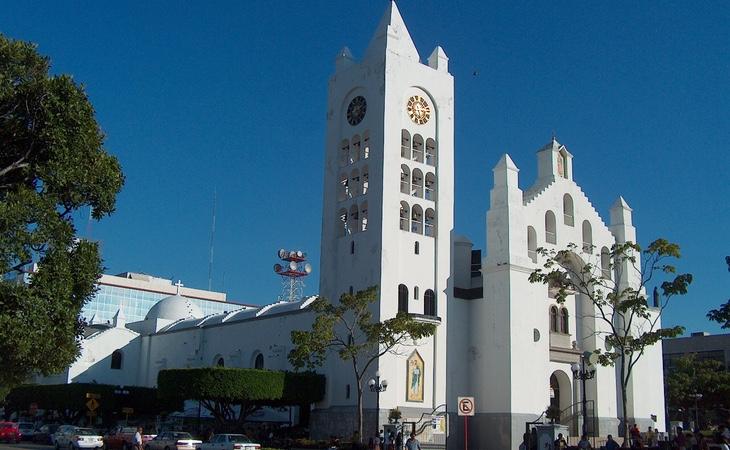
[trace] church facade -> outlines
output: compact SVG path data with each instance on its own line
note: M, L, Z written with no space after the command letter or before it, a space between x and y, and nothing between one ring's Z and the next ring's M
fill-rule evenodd
M346 47L339 52L329 86L325 155L320 280L320 294L330 299L374 285L379 286L379 299L373 311L375 319L385 320L404 310L419 320L436 324L436 334L381 357L371 373L389 381L376 410L376 395L364 389L365 437L374 435L375 420L387 425L389 409L399 408L403 421L417 423L421 442L435 448L463 448L463 422L456 414L458 396L475 397L475 414L470 421L470 447L487 450L517 448L527 423L538 419L549 406L561 412L558 420L571 425L571 435L578 434L582 398L590 399L590 430L596 435L618 434L621 396L614 367L595 367L596 376L586 382L585 393L571 370L587 353L604 346L600 336L601 324L591 317L592 302L576 293L558 305L546 285L529 283L529 274L541 264L537 247L562 249L569 243L584 243L579 261L605 263L602 258L614 243L636 240L629 205L620 197L612 207L606 224L573 179L572 153L554 139L537 152L538 178L527 191L519 188L519 170L506 154L494 166L489 210L486 215L486 254L483 259L467 238L454 234L454 82L444 50L437 46L423 64L395 3L391 1L362 59L357 61ZM289 370L290 331L309 328L314 314L308 309L311 298L205 316L188 298L177 294L160 301L142 320L127 324L120 312L111 325L83 341L81 358L64 374L62 381L154 386L161 369L217 365ZM356 387L352 370L332 355L321 370L327 377L326 398L314 406L310 424L313 437L350 436L355 428ZM627 403L630 421L664 430L661 343L646 351L635 371Z

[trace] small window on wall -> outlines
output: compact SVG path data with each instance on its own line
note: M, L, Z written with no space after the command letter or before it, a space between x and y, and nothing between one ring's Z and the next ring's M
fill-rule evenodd
M401 134L401 157L407 159L411 159L411 138L410 134L407 130L403 129Z
M565 155L561 152L560 151L557 155L557 168L558 174L560 177L567 178L567 174L566 161Z
M537 263L537 238L535 229L531 226L528 226L527 230L528 252L528 256L533 262Z
M550 309L550 331L553 332L558 332L558 311L557 307L553 306Z
M414 254L418 255L420 252L420 245L418 241L417 240L414 244Z
M569 332L568 312L567 308L562 308L560 312L560 332L564 334L568 334Z
M355 242L353 241L351 241L350 246L350 254L354 254L355 252Z
M414 289L414 300L418 300L419 298L419 290L418 286L415 286Z
M340 166L346 166L349 162L349 141L346 139L341 142L340 146L340 150L339 157Z
M590 222L587 220L585 220L582 225L583 252L587 253L591 253L593 248L592 239L592 228Z
M398 287L398 312L408 312L408 287L401 283Z
M360 230L363 231L367 231L368 227L368 203L366 200L361 206L361 216L360 214L361 220L361 226Z
M404 164L401 165L400 186L400 192L404 194L410 194L410 170L408 166Z
M362 181L361 190L362 194L366 194L368 193L369 185L369 169L367 165L365 165L362 170Z
M123 356L122 352L120 350L116 350L112 353L111 358L111 369L118 370L122 369Z
M602 278L607 279L611 279L610 254L608 248L604 246L601 250L601 264Z
M368 159L370 155L370 148L369 131L366 130L363 134L363 159Z
M346 391L345 395L346 399L349 399L351 395L351 386L352 385L348 384L346 386Z
M437 316L436 298L433 290L429 289L424 292L424 315L431 316Z
M556 222L554 213L552 211L548 210L545 215L545 223L546 241L547 243L556 244L557 241L556 236Z
M401 200L400 211L400 229L405 231L409 231L410 215L410 210L409 205L405 202Z
M264 367L264 359L263 354L259 353L255 358L254 367L256 369L263 369Z
M426 140L426 164L434 166L436 165L436 143L434 139L430 138Z
M350 163L353 163L359 161L361 154L360 152L361 150L360 136L356 135L352 139L350 155Z
M413 150L412 159L418 162L424 162L424 140L420 135L416 134L413 138Z
M566 193L563 198L564 224L570 226L574 226L574 206L572 198L569 194Z

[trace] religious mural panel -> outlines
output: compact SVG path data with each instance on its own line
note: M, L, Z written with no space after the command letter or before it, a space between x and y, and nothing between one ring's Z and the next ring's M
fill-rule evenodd
M407 361L407 394L406 399L407 401L420 402L424 402L424 362L419 353L415 349Z

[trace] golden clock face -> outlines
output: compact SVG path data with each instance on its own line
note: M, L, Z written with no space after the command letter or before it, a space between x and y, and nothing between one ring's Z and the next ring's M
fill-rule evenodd
M357 96L351 100L346 113L348 123L352 126L358 125L363 119L365 115L367 107L367 102L363 96Z
M424 124L429 121L430 115L430 107L427 101L423 98L419 96L413 96L409 98L407 105L407 111L412 121L417 124Z

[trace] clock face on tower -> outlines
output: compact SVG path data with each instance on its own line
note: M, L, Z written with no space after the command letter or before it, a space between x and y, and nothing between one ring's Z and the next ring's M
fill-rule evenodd
M430 115L430 107L427 101L422 97L416 95L409 98L407 105L407 111L409 116L414 123L419 124L424 124L429 121Z
M367 102L363 96L358 96L353 98L348 106L346 115L348 123L353 126L358 125L363 119L365 115L367 107Z

